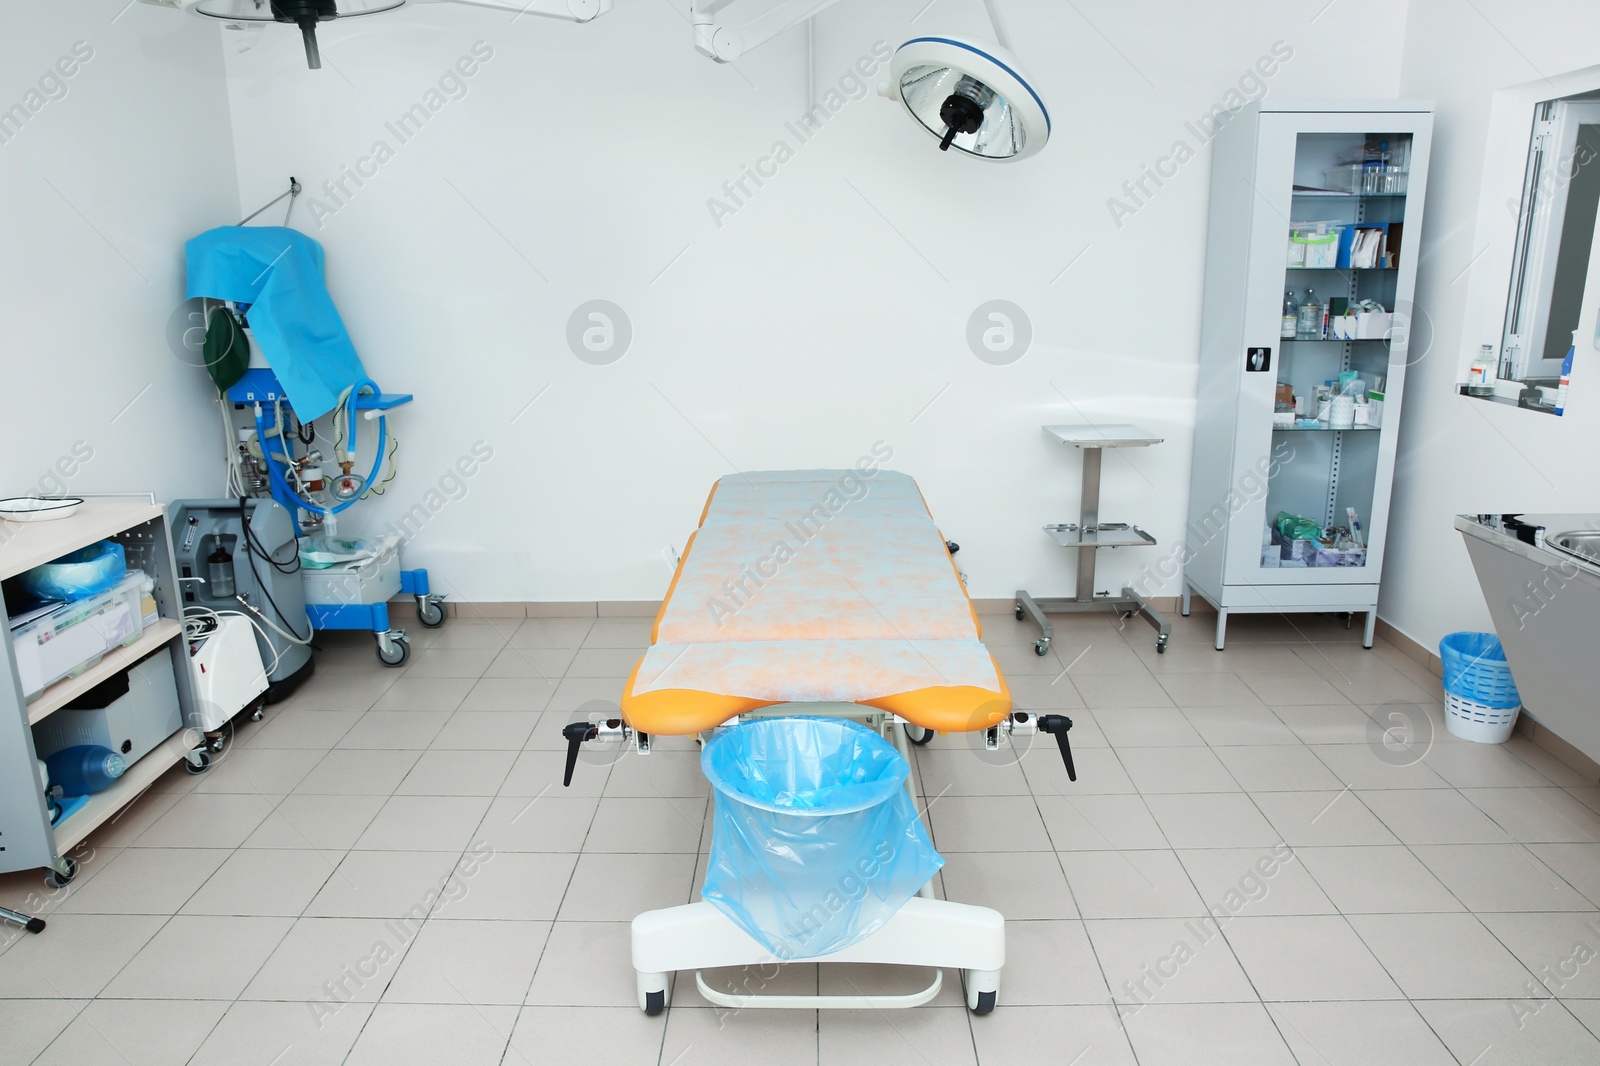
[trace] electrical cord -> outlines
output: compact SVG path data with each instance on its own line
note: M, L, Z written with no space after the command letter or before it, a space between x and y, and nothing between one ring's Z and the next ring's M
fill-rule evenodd
M184 608L183 619L185 639L190 641L213 635L220 630L222 617L241 617L248 621L269 648L273 649L273 662L265 667L265 673L269 676L276 671L282 659L283 651L275 646L260 624L248 614L235 610L216 610L207 606L195 604Z
M308 634L303 638L293 631L293 625L271 595L270 587L262 580L254 562L257 551L280 574L296 574L301 569L296 539L294 563L292 568L278 562L262 546L253 531L247 500L240 498L240 505L245 544L246 559L256 583L284 626L289 627L287 632L277 626L263 613L240 598L240 602L251 608L264 621L281 635L297 644L309 645L314 634L314 630L307 617Z

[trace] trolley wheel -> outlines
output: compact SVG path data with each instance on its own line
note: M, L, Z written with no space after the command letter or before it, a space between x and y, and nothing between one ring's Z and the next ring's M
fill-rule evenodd
M249 720L252 722L260 722L264 716L265 701L263 700L254 705L249 712Z
M647 1016L656 1016L661 1014L665 1007L665 990L647 992L646 997L646 1004L644 1010Z
M1037 655L1041 657L1045 656L1048 652L1049 648L1049 644L1047 640L1042 639L1034 642L1034 649Z
M990 1014L995 1008L997 996L996 992L990 991L988 992L979 992L977 998L977 1005L972 1009L972 1013L979 1016Z
M207 772L211 765L211 757L209 751L202 748L191 754L198 754L199 761L195 762L186 757L184 763L185 771L193 776Z
M1015 618L1019 621L1023 621L1026 616L1024 608L1019 604L1014 607Z
M214 754L218 754L222 753L226 745L226 740L223 736L219 735L207 739L207 748L210 753Z
M936 731L925 727L907 727L906 732L907 739L915 746L926 746L933 738L936 734ZM921 729L921 733L920 740L917 735L913 733L913 728Z
M403 665L407 661L409 654L409 643L402 640L392 640L387 651L383 644L379 643L376 648L376 653L379 659L385 666L397 668Z
M61 888L71 883L79 871L78 863L72 857L63 857L63 861L67 868L65 873L52 869L46 878L47 885L52 888Z
M437 628L443 625L446 617L442 607L438 602L425 597L418 597L417 610L418 619L422 625L428 628Z

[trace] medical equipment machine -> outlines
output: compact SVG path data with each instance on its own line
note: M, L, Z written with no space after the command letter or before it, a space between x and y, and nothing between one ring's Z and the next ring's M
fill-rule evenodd
M651 735L698 735L706 747L702 762L718 791L719 820L751 805L791 821L761 820L766 849L786 831L854 855L860 836L804 816L833 813L838 789L865 788L864 806L883 802L904 783L916 803L912 774L901 776L911 743L927 743L936 732L981 732L986 749L1001 747L1016 733L1053 732L1074 781L1066 716L1013 712L1009 689L981 639L979 623L944 540L911 477L867 464L851 470L769 471L729 475L715 485L653 627L651 646L624 686L619 717L569 724L565 783L569 783L582 744L602 737L632 741L636 752L648 755ZM780 864L765 872L714 839L712 862L731 861L748 882L736 909L727 900L729 877L709 877L701 902L642 913L632 922L632 952L639 1006L651 1015L666 1009L674 970L695 970L698 989L712 1003L732 1007L909 1007L930 1001L942 987L942 968L929 987L907 996L790 996L726 994L708 986L699 970L780 962L865 962L961 969L969 1008L980 1015L994 1009L1005 955L1004 919L992 909L933 899L926 866L910 878L916 895L885 894L898 908L816 938L822 950L774 950L771 916L809 922L778 897L786 896L828 929L847 906L803 898L817 870L802 863L786 876ZM773 718L795 722L853 718L894 747L890 752L862 750L865 763L840 753L850 737L757 745L727 734ZM719 749L748 761L741 771L716 757ZM859 895L841 880L841 901ZM849 801L837 813L865 810Z
M1071 598L1036 598L1019 588L1014 609L1018 622L1030 618L1042 633L1034 646L1039 657L1047 654L1055 633L1047 614L1117 610L1128 620L1138 614L1157 630L1157 653L1166 652L1172 625L1133 588L1125 586L1118 597L1095 591L1096 554L1103 549L1154 546L1157 540L1137 526L1122 522L1102 522L1098 513L1103 448L1144 447L1159 443L1163 439L1134 425L1116 425L1071 425L1043 426L1044 432L1059 442L1079 449L1083 456L1079 522L1047 525L1043 529L1060 545L1077 549L1076 595Z
M57 752L74 746L95 745L116 752L129 764L137 762L184 725L178 696L170 651L165 645L129 668L117 672L65 705L62 709L32 726L36 756L46 759Z
M220 732L229 720L253 703L268 687L267 675L257 647L255 628L258 624L246 614L231 612L225 615L201 614L190 615L187 620L187 641L195 677L194 710L187 724L210 735ZM259 705L253 717L260 718ZM220 747L214 740L213 751Z

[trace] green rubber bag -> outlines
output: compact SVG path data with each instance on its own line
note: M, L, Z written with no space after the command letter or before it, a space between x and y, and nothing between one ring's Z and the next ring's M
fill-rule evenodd
M220 392L224 392L242 378L249 364L249 346L244 331L226 307L218 304L211 314L206 333L203 349L206 368Z

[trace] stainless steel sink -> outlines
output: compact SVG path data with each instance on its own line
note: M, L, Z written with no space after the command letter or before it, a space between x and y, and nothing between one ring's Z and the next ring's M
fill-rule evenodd
M1576 558L1593 566L1600 567L1600 530L1589 529L1564 532L1546 538L1547 546Z

